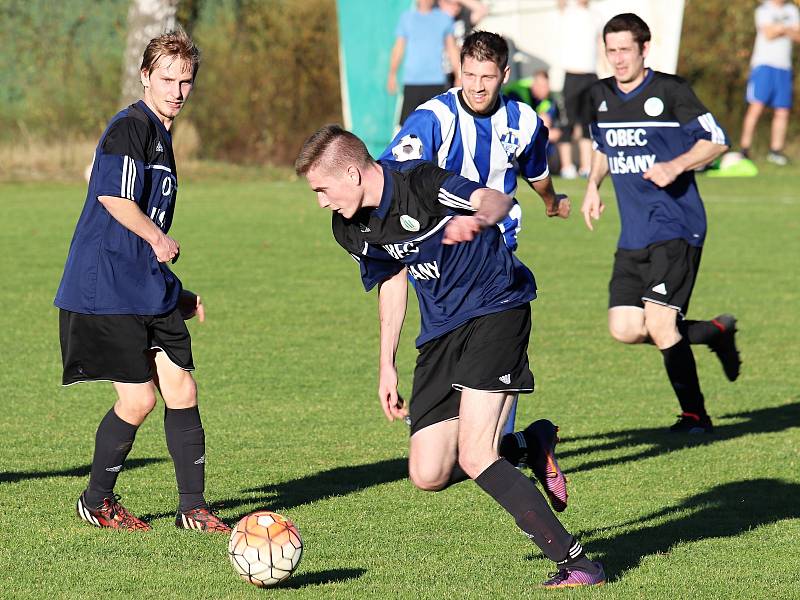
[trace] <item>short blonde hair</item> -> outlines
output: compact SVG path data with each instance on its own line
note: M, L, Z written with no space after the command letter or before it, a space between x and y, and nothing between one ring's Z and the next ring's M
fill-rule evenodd
M191 38L182 27L178 26L174 31L167 32L150 40L144 52L141 65L141 70L150 73L161 57L179 57L191 65L193 79L196 74L200 63L200 51Z

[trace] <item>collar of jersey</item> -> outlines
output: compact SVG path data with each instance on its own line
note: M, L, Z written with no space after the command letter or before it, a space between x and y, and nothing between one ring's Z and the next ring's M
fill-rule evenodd
M635 97L643 91L645 87L649 84L653 76L654 71L648 67L648 73L640 84L634 89L627 93L620 90L615 79L612 82L616 93L623 101L627 101Z
M143 100L139 100L135 105L147 114L149 118L153 121L159 129L161 133L165 136L167 140L171 140L170 134L163 124Z
M459 103L466 112L474 118L489 118L499 109L502 104L501 94L499 95L493 108L488 113L479 113L474 111L466 102L463 98L462 90L460 88L456 95Z

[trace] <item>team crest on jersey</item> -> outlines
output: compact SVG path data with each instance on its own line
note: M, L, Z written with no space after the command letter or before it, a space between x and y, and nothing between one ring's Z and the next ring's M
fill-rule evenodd
M417 220L413 218L408 215L400 215L400 223L403 228L408 231L412 232L416 232L420 230L420 224Z
M519 148L520 134L518 130L509 129L504 133L500 134L500 141L508 157L508 161L512 161L516 155Z
M597 110L599 111L597 112L607 112L608 110L607 104L606 100L603 100L601 104L599 106Z
M656 117L662 114L664 110L664 103L660 98L656 97L650 97L645 101L644 106L644 110L647 115L652 117Z
M160 141L161 140L158 140L156 146L155 151L158 152L163 152L163 147Z

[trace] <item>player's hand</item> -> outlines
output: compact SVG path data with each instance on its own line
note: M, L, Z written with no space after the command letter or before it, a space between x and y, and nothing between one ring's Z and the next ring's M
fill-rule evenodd
M596 184L590 183L587 188L581 209L584 219L586 225L589 230L593 232L593 227L592 220L598 221L603 212L605 207L601 199Z
M378 393L381 406L388 420L392 421L396 419L404 419L408 413L403 400L400 396L397 389L398 378L395 365L387 365L380 368Z
M162 234L151 246L157 258L158 262L164 263L174 259L180 254L180 247L178 242L165 234Z
M183 289L179 295L178 304L178 308L184 320L189 320L196 316L200 322L205 322L205 312L201 297L186 289Z
M671 162L657 162L649 169L644 173L643 178L652 182L659 187L663 188L673 183L682 172L682 170Z
M452 218L445 228L442 243L446 245L452 245L473 240L482 229L486 228L487 223L484 218L477 215L471 216L456 216Z
M555 194L555 202L550 210L546 210L546 215L549 217L559 217L566 220L569 217L571 209L571 203L567 195L563 194Z

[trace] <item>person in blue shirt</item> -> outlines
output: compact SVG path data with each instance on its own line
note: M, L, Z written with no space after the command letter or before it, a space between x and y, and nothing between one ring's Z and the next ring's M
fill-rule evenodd
M498 441L515 393L530 393L534 387L527 352L531 324L530 303L537 295L533 274L506 245L497 223L507 215L512 200L508 195L447 171L428 161L373 161L361 139L336 125L326 125L306 140L294 165L299 176L305 176L321 208L332 211L333 238L357 261L365 290L378 287L380 342L378 397L385 415L390 421L408 414L397 390L396 353L407 306L408 276L414 277L421 322L410 414L409 477L422 490L435 492L469 477L511 515L521 530L558 566L558 572L543 584L548 587L604 584L603 566L588 559L578 541L563 528L535 484L498 453ZM543 448L542 464L552 460L552 448Z
M409 114L422 102L444 91L447 83L447 75L442 64L442 58L444 54L450 63L456 86L460 80L458 70L458 50L454 36L454 19L434 5L434 0L417 0L417 7L402 14L396 29L396 37L390 58L390 66L387 81L387 89L390 94L396 94L398 90L397 73L403 63L403 101L399 123L402 125Z
M547 217L568 218L570 210L569 198L555 193L547 163L548 129L529 104L501 95L502 86L508 82L510 71L508 64L509 45L500 35L479 30L466 37L461 52L462 88L454 88L423 103L412 113L381 156L381 160L405 161L423 159L513 197L517 189L517 178L521 176L542 199ZM514 433L516 406L515 401L504 431L503 446L516 447L520 462L534 464L534 456L524 457L529 449L534 449L533 431ZM517 236L521 229L522 209L515 199L510 211L498 224L506 244L512 250L517 247ZM542 481L548 491L558 488L557 495L549 495L556 510L565 510L567 501L564 477L556 468L558 475ZM556 443L556 427L551 424L550 442Z
M176 527L206 531L227 532L231 530L210 509L204 497L205 434L199 415L190 336L184 320L195 315L204 320L204 308L200 298L183 287L167 265L179 257L180 244L168 234L173 219L178 185L170 129L191 93L200 60L198 47L181 28L152 39L145 49L141 66L143 99L115 114L101 137L95 152L86 200L71 242L61 282L54 302L59 312L64 385L90 381L112 381L118 399L99 424L88 486L76 502L78 517L96 527L145 531L151 526L128 511L114 492L116 480L133 445L137 429L156 405L156 392L160 392L165 404L164 426L168 448L174 463L179 496Z
M683 79L644 67L649 48L650 31L646 23L633 13L617 14L603 28L605 51L614 75L595 83L590 91L594 121L591 127L595 150L581 212L589 230L605 209L597 189L610 172L618 201L621 229L609 289L608 325L611 335L618 341L631 344L652 343L661 351L666 372L682 410L672 432L710 433L714 428L706 409L690 344L705 344L718 355L728 380L734 381L739 376L740 358L735 343L736 319L728 313L706 322L685 319L697 275L706 232L706 217L693 170L708 163L726 151L730 143L725 132Z

